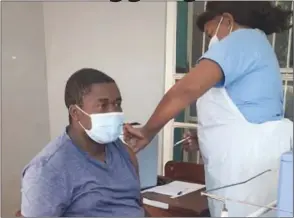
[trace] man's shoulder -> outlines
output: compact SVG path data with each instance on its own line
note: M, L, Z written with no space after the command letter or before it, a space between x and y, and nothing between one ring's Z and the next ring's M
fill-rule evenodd
M21 191L22 195L21 202L21 207L22 215L28 217L55 216L60 216L61 212L60 205L67 201L71 187L68 182L68 176L67 169L63 166L66 159L65 153L70 149L66 148L70 145L67 139L62 135L46 145L42 151L34 157L32 161L24 168L21 181Z
M136 156L136 154L135 153L130 146L126 144L123 140L119 138L119 139L114 142L114 144L118 147L120 152L125 152L129 155L127 156L131 156L131 158L137 157Z
M137 157L135 153L132 148L123 141L124 140L118 139L116 142L117 146L122 148L122 150L124 150L127 155L127 159L128 157L135 168L138 174L138 162Z
M22 177L28 171L38 173L50 171L51 172L56 170L60 172L60 170L64 169L64 165L66 160L67 160L66 156L70 155L72 151L73 147L71 141L67 135L68 134L63 134L58 137L47 144L29 163L23 170Z

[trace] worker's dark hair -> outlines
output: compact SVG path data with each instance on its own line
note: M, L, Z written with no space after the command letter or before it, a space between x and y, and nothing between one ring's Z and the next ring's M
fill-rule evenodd
M275 6L272 2L268 1L208 1L206 7L206 11L199 15L197 19L197 25L199 29L203 32L204 30L204 26L207 22L224 13L230 13L234 18L235 22L241 25L246 26L252 28L257 28L265 32L265 34L269 35L273 33L278 33L291 28L290 19L293 13L291 10L283 9L279 6Z
M77 105L81 107L83 106L83 96L90 92L91 90L91 86L94 84L111 83L115 83L115 81L110 77L104 73L98 70L90 68L84 68L77 71L73 74L71 75L66 84L64 98L66 107L68 108L72 105Z

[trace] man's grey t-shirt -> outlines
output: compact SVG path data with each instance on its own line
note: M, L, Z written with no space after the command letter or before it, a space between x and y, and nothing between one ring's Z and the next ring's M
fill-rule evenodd
M106 146L106 159L105 163L100 162L92 158L73 144L66 132L47 145L28 165L23 171L22 186L22 194L21 211L23 216L28 217L60 216L67 217L74 217L78 216L83 217L124 216L135 217L144 216L144 211L141 205L140 187L139 180L125 145L119 140Z

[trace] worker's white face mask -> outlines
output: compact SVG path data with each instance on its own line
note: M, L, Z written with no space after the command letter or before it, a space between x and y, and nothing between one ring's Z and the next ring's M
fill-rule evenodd
M76 104L76 107L86 115L90 117L91 121L91 129L86 129L79 121L79 123L89 137L94 141L100 144L106 144L112 142L116 140L123 134L123 130L124 116L123 112L98 113L96 114L89 114L84 111L78 106Z
M219 22L218 24L214 35L211 39L208 46L208 49L214 44L220 41L218 37L217 36L219 29L221 22L222 24L223 18L224 17L222 17ZM230 28L229 35L232 31L233 27L233 24Z

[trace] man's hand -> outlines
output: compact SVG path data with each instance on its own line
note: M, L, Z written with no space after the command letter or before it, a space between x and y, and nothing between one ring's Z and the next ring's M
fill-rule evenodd
M197 135L197 131L195 130L191 130L189 131L188 131L183 134L183 138L185 138L189 137L189 139L183 142L182 147L185 151L189 152L194 151L199 149L198 139Z
M136 153L143 149L149 144L153 137L152 135L148 133L148 132L144 127L140 128L135 128L128 124L125 124L124 127L124 140L133 150Z

